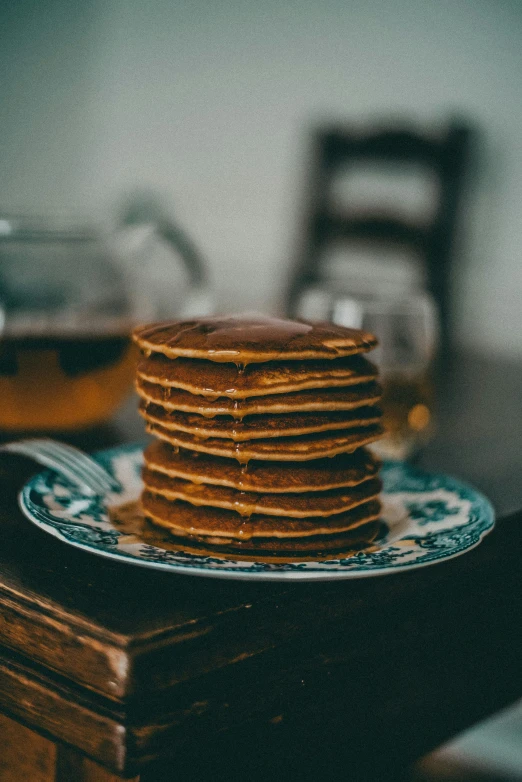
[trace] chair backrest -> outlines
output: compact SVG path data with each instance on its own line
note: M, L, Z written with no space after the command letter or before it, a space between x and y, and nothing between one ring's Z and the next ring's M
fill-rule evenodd
M303 226L300 234L300 245L288 295L288 310L294 315L299 293L306 287L320 282L322 260L328 245L340 242L350 244L354 241L405 248L412 251L424 266L426 286L437 302L441 318L442 343L448 344L450 333L450 272L455 240L455 231L470 140L470 127L460 122L452 122L444 133L436 135L421 134L405 127L379 128L363 134L338 126L324 128L315 133L311 177ZM349 204L339 207L331 196L332 186L341 173L348 175L351 167L361 168L366 163L386 166L387 171L394 165L399 173L404 166L417 165L431 172L438 179L437 199L431 219L427 222L406 220L399 210L384 208L377 202L372 210L359 211L351 209Z

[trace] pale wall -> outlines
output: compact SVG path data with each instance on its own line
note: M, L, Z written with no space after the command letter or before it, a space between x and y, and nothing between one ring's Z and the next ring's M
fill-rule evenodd
M196 237L209 260L222 309L243 307L276 308L295 239L305 158L305 130L310 122L325 117L363 120L397 112L431 122L456 111L475 120L483 134L483 169L474 181L467 230L467 251L461 260L457 283L459 340L470 345L521 355L522 243L522 3L503 0L399 0L244 1L102 0L29 2L24 0L8 5L3 0L0 55L0 161L3 206L45 210L60 208L94 211L104 217L125 190L147 185L168 196L180 221Z

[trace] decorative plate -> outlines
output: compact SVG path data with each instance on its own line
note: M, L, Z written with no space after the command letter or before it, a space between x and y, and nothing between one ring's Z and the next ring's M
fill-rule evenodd
M399 461L383 464L383 533L372 549L343 559L285 564L268 564L190 555L146 544L119 530L108 516L108 498L86 496L54 472L46 471L35 476L24 487L20 496L20 505L26 516L39 527L63 541L97 555L147 567L194 575L253 580L326 580L375 576L422 567L455 557L475 547L494 525L494 512L488 500L472 488L457 480L443 475L425 473ZM119 480L123 488L121 494L112 497L110 502L120 504L137 500L141 489L142 446L130 445L100 453L95 458Z

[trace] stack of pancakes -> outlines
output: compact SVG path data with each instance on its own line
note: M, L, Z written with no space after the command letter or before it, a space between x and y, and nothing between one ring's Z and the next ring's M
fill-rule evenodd
M168 529L181 550L224 557L243 557L274 561L326 558L350 553L372 543L378 531L380 481L377 460L364 447L382 434L378 404L381 392L375 367L361 355L375 346L375 338L368 333L323 323L309 323L275 319L229 317L153 324L136 329L133 336L144 356L137 369L137 389L148 431L157 438L145 451L143 509L150 522Z

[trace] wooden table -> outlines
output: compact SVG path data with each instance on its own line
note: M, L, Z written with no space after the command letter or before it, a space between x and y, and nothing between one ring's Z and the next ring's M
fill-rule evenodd
M522 600L522 512L502 519L493 533L476 549L463 557L433 567L383 578L315 584L283 584L230 582L154 572L94 557L51 538L24 519L16 507L16 490L29 472L26 462L14 460L0 464L1 501L0 514L0 721L3 734L0 781L110 782L124 777L147 782L169 780L322 779L334 774L343 779L403 780L409 764L450 736L522 696L521 638L518 626ZM483 420L467 432L473 451L483 435L489 463L503 450L485 437ZM461 471L450 460L446 470L469 477L479 462L460 454ZM88 446L122 437L117 430L106 429L83 439ZM140 430L129 411L116 422L132 440ZM445 447L440 438L422 459L437 466ZM439 439L447 426L458 439L461 428L440 417ZM465 382L448 399L472 398ZM490 471L490 486L500 488L503 482ZM446 415L461 420L451 405ZM516 492L505 504L518 502ZM505 388L505 373L498 381Z

